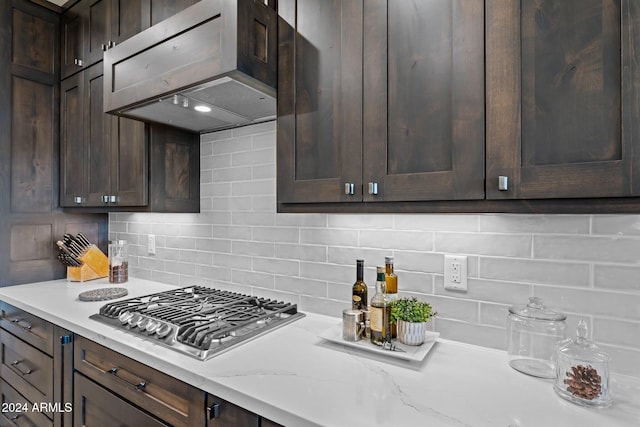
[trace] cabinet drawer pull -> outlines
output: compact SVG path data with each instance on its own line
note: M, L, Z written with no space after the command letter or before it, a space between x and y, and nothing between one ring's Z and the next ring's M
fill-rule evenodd
M501 191L508 191L508 177L506 176L499 176L498 179L498 190Z
M107 195L102 195L101 197L101 201L104 203L108 203L109 201L109 196Z
M75 196L73 200L75 204L82 204L82 197L78 196Z
M377 195L378 193L378 183L376 182L369 182L368 187L368 193L371 195Z
M106 44L101 44L101 50L103 51L107 51L108 47L108 45Z
M213 405L207 408L207 411L209 415L209 419L213 419L218 417L219 415L220 406L218 403L214 403Z
M74 60L74 64L80 67L84 66L83 65L83 61L80 59L75 58Z
M12 320L12 323L15 323L23 329L24 331L29 332L32 330L32 325L26 322L23 324L20 323L24 321L23 320L19 318L17 318Z
M113 195L110 195L109 198L109 202L112 203L117 203L117 200L118 202L117 196Z
M355 191L355 184L353 183L345 183L344 186L344 193L347 195L354 195Z
M118 369L117 367L114 367L105 372L113 375L121 381L135 388L136 391L140 391L140 392L144 391L147 385L147 381L141 381L137 384L133 384L125 380L117 375Z
M22 370L18 365L22 362L20 361L16 360L12 362L11 365L15 367L16 370L20 372L20 374L24 376L32 373L32 370L28 368L26 370Z

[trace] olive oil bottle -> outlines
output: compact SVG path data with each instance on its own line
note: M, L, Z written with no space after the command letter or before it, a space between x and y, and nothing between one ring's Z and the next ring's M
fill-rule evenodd
M352 308L359 310L366 310L368 303L368 293L367 286L363 279L364 275L364 260L358 258L357 263L356 274L356 281L352 288Z
M371 342L375 344L382 344L391 341L390 321L391 307L387 298L386 292L385 271L385 267L379 265L377 268L376 292L371 300L370 307L370 316Z
M386 291L387 299L390 304L397 299L398 287L398 278L394 271L394 257L385 257L385 277ZM391 326L391 337L396 339L397 335L397 326L394 322Z

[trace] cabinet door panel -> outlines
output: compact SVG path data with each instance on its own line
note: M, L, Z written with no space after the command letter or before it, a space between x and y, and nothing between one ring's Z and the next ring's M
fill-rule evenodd
M74 373L74 425L83 426L105 426L136 427L140 426L159 427L169 425L160 421L84 377L80 374Z
M84 83L82 74L76 74L61 82L61 151L60 156L61 166L60 205L64 207L78 206L77 199L84 203L86 174L86 151L84 141L83 102L83 89Z
M402 1L366 0L364 8L364 182L377 182L379 195L364 194L365 201L402 201L479 199L484 197L484 87L483 2L479 0Z
M143 0L111 0L111 35L109 40L117 44L140 32L142 29L143 20L142 9L142 4Z
M61 36L62 48L61 57L62 55L61 75L63 79L81 70L82 68L78 61L83 59L84 28L86 13L86 3L80 1L64 13L62 17L62 32Z
M148 26L152 26L172 16L199 1L200 0L144 0L146 3L145 8L150 12L144 15L144 16L148 17L147 25L143 26L148 29Z
M125 206L146 206L148 202L148 166L147 137L144 123L139 121L113 116L105 115L109 118L112 128L112 162L111 169L112 183L111 192L117 196L117 204Z
M362 111L362 3L319 0L279 1L279 8L278 111L278 199L279 203L302 202L361 201ZM355 183L354 195L344 195L344 183Z
M104 50L102 46L108 44L111 28L111 0L89 0L87 6L87 14L86 33L84 46L85 52L86 66L88 66L102 60Z
M637 134L640 92L637 46L640 41L637 28L640 24L640 8L631 0L608 1L586 0L530 2L500 1L491 2L487 11L487 117L487 198L530 198L617 197L639 195L637 171L640 161L637 146ZM497 183L499 175L509 176L509 191L498 191Z
M103 112L103 86L102 63L95 65L85 72L85 93L87 121L86 133L84 140L88 150L88 155L85 160L88 165L88 179L87 184L88 188L87 201L87 206L103 206L102 196L111 195L111 167L110 160L112 155L111 150L112 131L111 126L111 117Z

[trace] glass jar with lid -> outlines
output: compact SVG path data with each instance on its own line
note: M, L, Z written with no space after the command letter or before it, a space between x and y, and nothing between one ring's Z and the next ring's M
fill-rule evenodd
M606 407L611 405L611 400L609 392L609 356L599 350L595 344L588 339L588 328L585 320L580 320L577 327L577 337L573 339L568 339L558 344L557 359L557 374L554 389L561 397L578 404L590 407Z
M556 366L555 361L558 342L565 339L566 321L566 315L548 308L543 303L541 298L531 297L527 305L510 307L507 322L508 346L508 358L510 366L523 373L542 378L556 378Z

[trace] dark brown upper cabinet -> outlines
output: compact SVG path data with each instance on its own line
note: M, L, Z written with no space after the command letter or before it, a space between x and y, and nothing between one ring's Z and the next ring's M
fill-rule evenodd
M277 183L278 203L349 202L362 201L362 1L292 0L279 0L278 44ZM345 185L353 190L353 194L345 194Z
M640 8L632 1L565 0L540 2L503 0L411 1L366 0L358 1L281 0L279 4L278 210L292 212L475 212L610 213L637 212L640 205L640 143L638 139L640 108Z
M82 0L63 13L62 34L62 78L66 78L72 74L87 68L103 59L103 53L117 44L138 33L149 20L151 8L148 3L153 0Z
M62 15L61 42L61 78L65 78L77 72L82 70L84 63L84 47L85 29L88 3L84 2L79 2L74 5Z
M142 123L105 114L102 107L103 97L103 84L102 63L93 66L83 72L74 75L62 82L61 125L62 130L61 157L61 206L66 207L135 206L144 206L148 205L147 178L148 163L147 158L147 143L144 124Z
M472 199L484 199L484 2L480 0L398 2L385 0L365 0L361 2L310 0L280 0L279 6L278 131L278 200L279 204L296 203L410 201Z
M592 198L639 196L640 192L640 141L638 137L640 125L640 73L638 49L640 45L640 7L633 1L568 0L539 2L500 0L487 1L487 171L486 194L489 199ZM508 188L502 191L498 188L499 176L508 177Z
M365 202L484 199L484 0L395 1L391 0L364 0L363 178Z
M199 135L188 132L157 126L150 127L141 122L103 113L103 85L102 62L61 82L61 168L60 203L61 207L96 208L109 211L120 210L171 212L199 212Z

